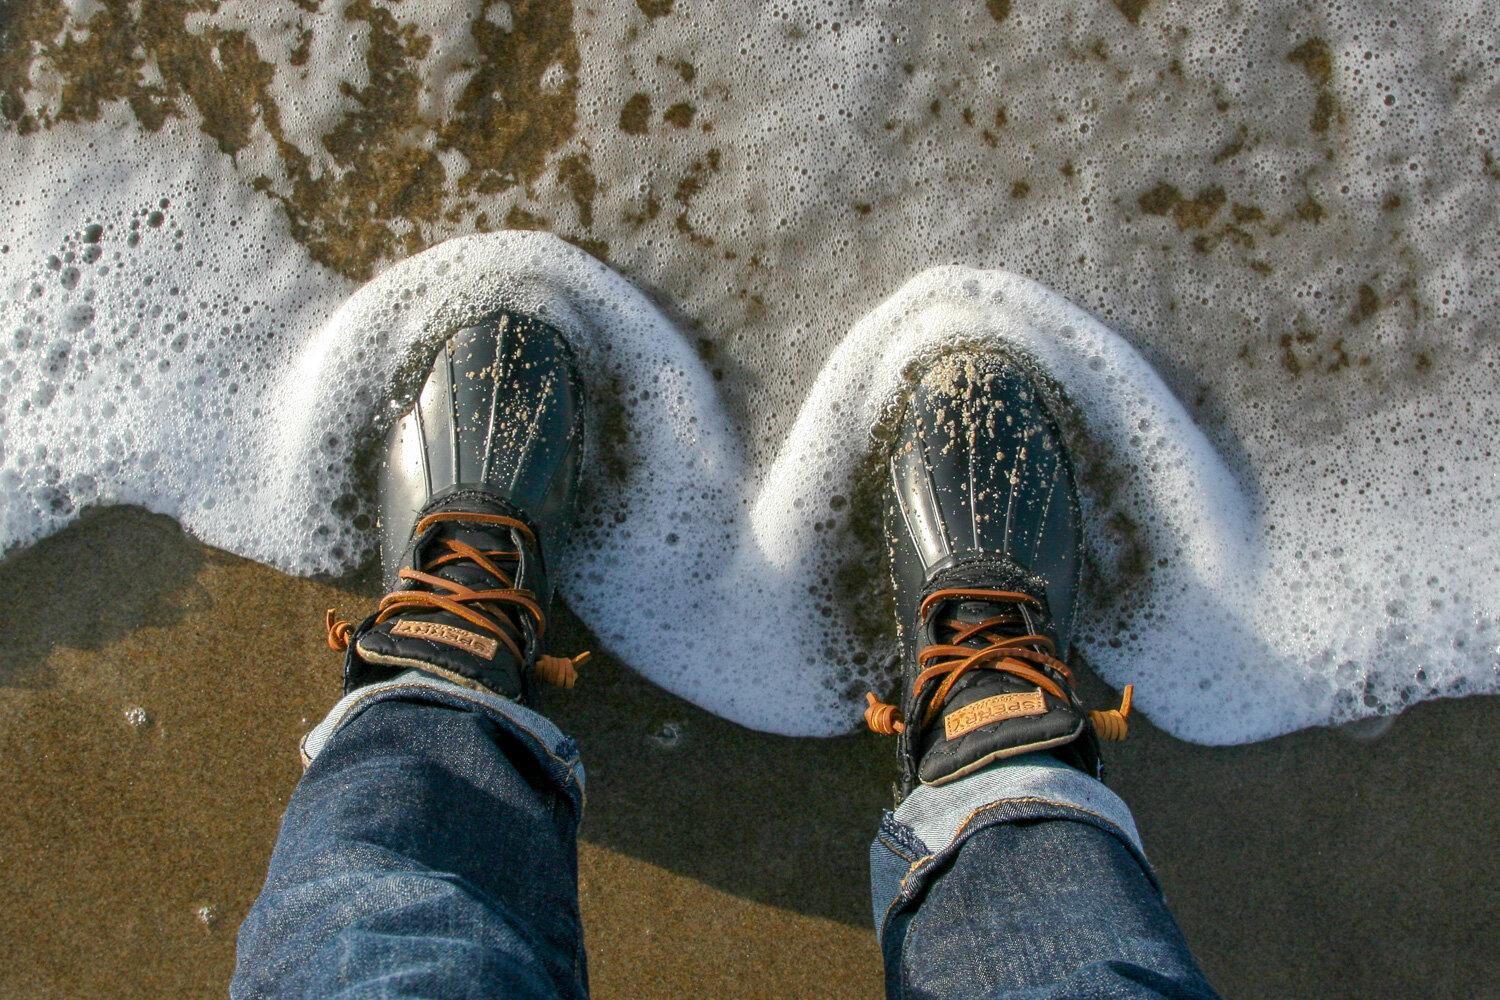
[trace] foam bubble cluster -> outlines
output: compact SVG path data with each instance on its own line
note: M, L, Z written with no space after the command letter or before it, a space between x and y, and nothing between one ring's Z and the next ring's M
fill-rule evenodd
M805 0L729 6L690 1L575 9L484 3L224 3L152 16L80 3L61 22L19 19L0 58L8 229L0 259L0 549L34 542L92 504L133 501L174 516L205 540L298 573L342 571L373 550L370 507L350 458L446 331L501 303L547 312L580 342L596 407L591 491L563 591L604 641L646 676L733 720L786 733L845 731L866 683L885 683L889 649L871 618L869 463L877 430L911 365L956 343L1002 344L1031 358L1059 384L1088 519L1088 575L1077 646L1112 684L1136 683L1138 706L1175 735L1220 744L1396 711L1424 698L1497 691L1495 321L1500 312L1495 24L1478 3L1202 3L892 6ZM607 259L628 281L551 239L495 234L394 261L448 236L502 226L550 228Z

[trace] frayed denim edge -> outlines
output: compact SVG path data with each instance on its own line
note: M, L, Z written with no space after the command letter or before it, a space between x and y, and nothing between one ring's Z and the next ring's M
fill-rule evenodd
M392 680L359 688L340 699L319 724L302 738L300 751L304 767L310 766L337 732L372 705L384 700L397 699L424 701L460 708L479 709L512 734L526 747L566 793L582 808L586 781L585 772L575 741L544 716L518 703L489 692L464 687L416 670L409 670Z

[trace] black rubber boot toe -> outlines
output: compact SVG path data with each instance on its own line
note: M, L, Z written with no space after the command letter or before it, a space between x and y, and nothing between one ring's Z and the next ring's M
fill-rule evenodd
M501 311L451 337L440 350L414 408L392 429L380 473L383 566L388 584L392 584L418 513L436 493L459 484L489 490L518 507L539 530L543 551L553 555L565 539L575 512L576 486L583 445L583 394L571 349L560 332L534 319Z

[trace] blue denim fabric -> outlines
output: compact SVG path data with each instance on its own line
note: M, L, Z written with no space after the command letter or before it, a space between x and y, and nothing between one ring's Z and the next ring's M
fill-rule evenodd
M289 805L262 893L241 927L232 997L441 998L575 998L588 992L577 893L576 835L585 779L576 746L545 718L508 700L413 672L346 696L303 743L308 768ZM987 769L941 788L920 788L884 819L871 852L872 884L891 997L1212 997L1163 902L1123 802L1100 784L1046 757L1031 756Z
M1000 763L948 785L918 788L892 813L886 812L871 848L872 902L885 965L887 997L893 1000L952 998L1057 998L1216 998L1194 962L1146 860L1128 807L1101 783L1044 755L1029 755Z
M231 997L387 998L582 997L588 993L577 892L576 832L583 801L583 776L575 745L543 717L509 701L411 673L394 682L365 688L344 699L303 745L310 763L289 804L261 895L242 925Z

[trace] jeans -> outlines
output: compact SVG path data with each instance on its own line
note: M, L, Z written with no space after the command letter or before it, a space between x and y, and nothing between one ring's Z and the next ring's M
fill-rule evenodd
M585 997L588 985L577 894L576 833L584 799L585 776L575 743L542 716L505 699L413 672L346 696L303 743L307 769L288 806L261 895L242 925L231 997L393 998L398 997ZM1214 997L1168 912L1124 803L1096 781L1041 755L1027 755L938 788L921 787L882 820L871 850L872 899L891 998Z

